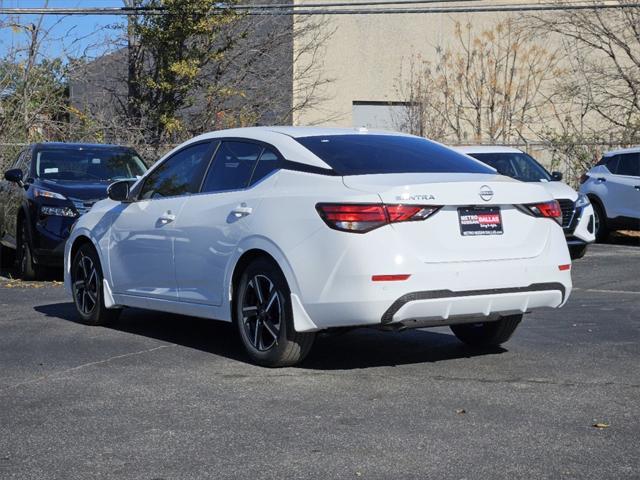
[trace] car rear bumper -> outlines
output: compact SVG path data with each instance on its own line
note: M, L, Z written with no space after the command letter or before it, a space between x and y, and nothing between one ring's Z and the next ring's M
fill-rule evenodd
M296 294L300 301L298 311L311 322L295 323L297 331L308 331L347 326L382 326L407 322L419 322L421 326L445 325L495 319L499 317L541 308L554 308L562 306L569 297L571 290L570 260L564 236L559 228L554 231L541 255L532 258L460 262L426 263L411 259L409 254L400 255L389 241L384 252L375 252L365 243L336 259L324 255L316 266L316 275L298 279L304 281ZM411 274L406 281L373 281L372 274ZM326 266L329 273L327 278L320 279L321 268ZM395 263L400 256L404 257L401 264ZM315 262L307 257L307 264ZM314 282L304 282L308 278Z

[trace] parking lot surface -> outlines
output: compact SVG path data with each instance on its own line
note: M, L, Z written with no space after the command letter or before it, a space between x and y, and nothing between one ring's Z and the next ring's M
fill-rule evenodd
M360 329L339 336L320 338L308 359L299 368L265 369L248 364L233 330L229 324L140 310L128 310L109 329L78 324L75 313L59 282L24 283L0 279L0 479L130 479L281 478L464 479L529 478L623 479L640 477L640 247L596 245L573 266L574 292L565 308L528 314L512 340L499 349L480 351L463 346L446 328L389 333Z

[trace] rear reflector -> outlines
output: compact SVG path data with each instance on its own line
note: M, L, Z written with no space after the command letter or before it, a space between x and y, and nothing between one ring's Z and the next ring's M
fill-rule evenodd
M579 182L580 184L584 184L590 177L589 175L585 173L580 177Z
M397 274L393 275L373 275L371 280L375 282L380 281L403 281L408 279L411 275L409 274Z
M318 203L316 208L321 217L329 227L338 230L357 233L364 233L387 224L403 222L424 220L437 211L441 206L404 205L400 204L393 205L377 204L340 204Z
M555 200L551 200L553 201L525 205L527 208L534 216L551 218L562 224L562 211L559 202Z
M563 271L570 270L571 266L570 264L566 264L562 265L559 265L558 267L560 271Z

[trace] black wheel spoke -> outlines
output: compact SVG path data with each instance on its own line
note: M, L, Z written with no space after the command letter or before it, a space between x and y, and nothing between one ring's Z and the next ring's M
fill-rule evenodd
M252 280L254 289L259 302L261 305L264 301L264 299L261 287L260 286L260 281L258 276L257 276Z
M265 330L272 336L275 341L276 345L277 343L279 333L275 326L271 323L271 321L267 319L263 323Z
M260 318L256 320L254 335L254 339L253 343L255 347L261 350L263 346L262 339L262 329L263 323Z
M271 296L267 302L267 304L265 307L265 311L268 312L269 312L271 308L275 305L275 299L276 301L278 295L277 292L278 291L272 290Z

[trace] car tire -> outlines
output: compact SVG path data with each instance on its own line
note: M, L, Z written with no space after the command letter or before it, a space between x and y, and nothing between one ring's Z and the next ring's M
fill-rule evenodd
M609 235L609 230L607 226L607 220L605 212L603 208L600 203L596 202L592 202L594 213L594 231L596 242L600 243L605 241Z
M72 294L76 309L83 323L96 326L109 324L117 319L121 311L120 309L109 309L105 307L103 291L103 273L98 255L92 245L86 244L80 247L73 259L71 266L71 282Z
M497 321L468 324L452 325L450 328L458 339L469 346L478 347L496 347L507 341L512 335L522 320L523 314L517 314L504 317Z
M234 297L234 320L242 343L251 360L257 364L268 367L281 367L294 365L303 360L309 352L315 339L315 333L303 333L294 331L290 291L285 276L274 262L266 258L258 258L249 264L241 274Z
M11 271L15 265L15 252L13 249L3 246L5 245L0 245L0 270L7 270Z
M24 222L21 222L20 231L20 238L18 243L17 256L18 276L23 280L28 281L39 280L42 276L42 269L34 263L32 249L26 227Z
M569 250L571 259L574 260L582 258L586 253L587 249L587 245L571 245L573 246L569 246Z

